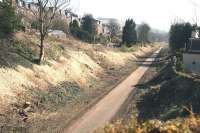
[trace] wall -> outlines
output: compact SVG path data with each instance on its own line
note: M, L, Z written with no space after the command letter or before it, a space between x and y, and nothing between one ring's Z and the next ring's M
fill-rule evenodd
M186 71L198 74L200 74L200 52L199 54L185 53L183 55L183 66Z

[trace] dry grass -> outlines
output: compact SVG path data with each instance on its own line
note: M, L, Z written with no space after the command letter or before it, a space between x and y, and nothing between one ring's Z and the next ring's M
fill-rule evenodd
M17 60L15 60L14 65L8 58L8 65L10 63L16 67L9 68L5 67L0 69L0 89L1 87L0 96L5 94L9 95L13 95L13 89L16 90L25 88L29 87L38 88L44 90L48 89L49 84L55 86L62 82L67 81L75 82L82 86L87 86L88 82L92 79L97 77L99 73L103 73L105 67L112 66L123 66L128 60L132 59L132 60L136 59L136 56L140 56L147 52L151 51L151 47L145 47L134 53L130 52L122 52L115 49L105 48L104 46L96 45L90 45L74 40L57 40L50 38L45 42L48 44L47 47L51 47L53 45L57 45L57 47L61 45L61 43L64 48L64 54L60 56L57 60L47 60L48 64L46 64L39 66L26 61L21 57L17 55L11 55L10 59L15 56L18 56ZM21 33L17 33L16 37L20 42L24 42L24 40L31 42L36 45L31 45L34 50L38 41L37 37L33 35L29 35ZM21 62L26 63L22 64Z
M124 69L124 73L118 70L124 66L127 66L130 60L136 60L137 56L141 56L152 51L153 47L151 46L140 48L136 51L124 52L118 49L107 48L101 45L93 45L81 42L72 38L61 40L48 37L45 42L46 46L46 63L39 66L31 63L20 56L12 52L13 49L5 51L6 50L1 51L0 57L6 60L6 64L0 67L0 92L1 104L0 114L7 114L7 124L11 121L19 121L24 125L31 124L33 129L35 125L39 126L41 124L35 124L38 122L45 122L45 125L49 123L49 127L53 127L53 124L67 117L68 115L68 119L74 117L70 114L75 114L89 102L87 95L91 95L90 97L94 99L98 96L105 92L107 87L111 84L116 84L119 79L120 79L130 71ZM38 41L37 36L17 32L16 39L20 48L28 48L28 51L32 51L36 56L38 50L37 45ZM24 123L22 118L18 114L20 110L18 109L23 109L23 103L29 101L34 107L34 112L30 113L29 119L28 123ZM60 86L66 82L74 83L84 90L84 94L81 92L77 92L75 96L68 95L69 92L65 90L69 86ZM68 104L69 108L62 110L54 111L44 110L54 108L59 104L62 103L62 107L66 101L73 102ZM42 124L35 132L44 128ZM56 90L59 88L66 88L62 91ZM94 90L98 90L96 94L94 94ZM64 103L60 101L64 99ZM55 105L51 103L55 101ZM79 99L75 98L77 95ZM14 111L16 114L12 115ZM129 67L133 69L133 66ZM119 78L115 77L119 75ZM71 99L65 99L66 97ZM48 122L52 120L52 123ZM42 104L47 104L47 106Z

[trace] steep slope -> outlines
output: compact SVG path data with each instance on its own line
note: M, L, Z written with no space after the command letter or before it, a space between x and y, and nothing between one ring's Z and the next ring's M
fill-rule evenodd
M128 107L125 109L124 114L121 114L123 121L118 121L113 124L108 125L102 129L98 129L95 133L116 133L120 132L127 133L131 132L140 133L200 133L200 112L199 105L200 95L199 90L200 86L200 82L199 78L193 76L187 73L182 72L178 72L173 68L173 64L170 59L168 54L168 50L164 50L162 56L165 58L157 59L162 61L155 62L150 71L147 72L142 79L140 84L137 87L137 91L134 92L133 97L129 101Z
M2 114L0 118L0 126L7 130L18 130L20 128L34 132L41 131L45 126L40 124L46 122L46 127L50 127L54 128L55 124L65 118L66 123L87 106L93 101L97 100L98 97L109 91L113 86L121 80L131 71L136 68L137 65L132 61L137 59L137 56L141 56L152 51L156 47L149 46L141 48L138 47L136 52L123 52L118 49L107 48L101 45L93 45L81 42L70 37L67 39L59 39L48 37L45 43L46 45L45 61L41 66L31 63L37 57L38 47L37 45L39 41L37 36L32 34L17 33L15 39L10 42L2 41L0 56L1 60L0 75L0 97L2 102L0 104L0 114ZM61 126L65 126L64 122ZM58 126L56 130L60 130Z

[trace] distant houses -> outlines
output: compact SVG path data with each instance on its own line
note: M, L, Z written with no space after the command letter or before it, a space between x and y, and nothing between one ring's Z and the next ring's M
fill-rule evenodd
M22 19L22 21L25 27L24 29L27 31L31 30L31 20L32 22L35 18L35 17L32 12L34 10L38 10L37 3L31 2L27 2L23 0L11 0L11 4L14 8L15 7L17 13L22 14L24 14L24 16L27 16ZM69 24L75 20L81 25L82 18L80 17L76 14L69 10L58 10L57 15L60 19L65 20L68 26L69 26ZM95 23L96 21L96 25L97 33L98 35L109 36L110 34L108 26L108 23L102 20L98 19L94 19ZM53 7L49 7L47 8L52 8L53 11ZM58 33L58 31L55 32ZM0 0L1 1L3 0Z
M78 15L70 11L66 10L65 11L65 15L67 19L68 23L73 22L75 20L80 24L81 19L78 17Z
M10 4L14 7L15 7L17 2L19 1L17 0L10 0ZM0 0L0 2L3 2L5 0Z
M97 34L100 35L109 36L110 34L108 26L108 24L104 23L103 22L103 21L96 19L95 20L97 28Z
M52 36L58 38L65 38L66 36L66 35L63 31L57 30L50 30L48 34L50 36Z

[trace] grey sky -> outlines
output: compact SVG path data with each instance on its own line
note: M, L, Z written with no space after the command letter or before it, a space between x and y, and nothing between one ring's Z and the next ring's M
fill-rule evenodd
M72 2L75 8L76 12L80 15L82 15L86 13L91 13L96 17L103 17L116 18L123 21L128 18L133 18L136 23L146 22L150 24L152 28L156 28L162 30L168 31L171 24L174 20L176 18L177 20L177 18L181 19L185 21L189 21L193 23L196 21L195 12L195 5L200 5L198 1L199 0L72 0ZM198 12L200 12L199 6L196 6L196 12L197 16L200 15Z

